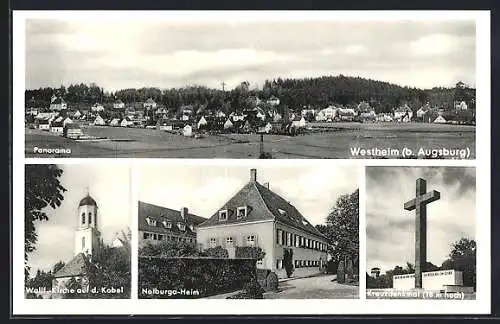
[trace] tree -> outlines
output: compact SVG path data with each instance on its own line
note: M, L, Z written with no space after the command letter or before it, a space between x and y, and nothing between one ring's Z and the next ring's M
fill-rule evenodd
M293 250L291 249L284 249L283 252L283 263L288 279L292 275L294 271L293 256Z
M62 169L55 165L46 165L38 164L36 165L25 165L25 245L24 249L25 267L25 277L28 278L30 268L27 264L28 260L28 254L32 252L36 249L36 245L38 238L36 231L36 223L39 221L47 221L49 218L45 208L49 206L53 209L59 207L64 198L63 194L66 190L61 184L59 179L63 173Z
M328 238L328 251L332 256L333 260L336 262L343 260L347 257L356 262L359 256L359 189L357 189L351 194L346 194L339 197L326 220L326 225L319 225L315 227Z
M470 239L466 238L462 238L454 243L453 242L451 251L449 255L449 259L444 261L441 268L444 270L453 269L458 271L462 271L463 278L463 282L464 286L471 286L476 288L476 244L475 240Z

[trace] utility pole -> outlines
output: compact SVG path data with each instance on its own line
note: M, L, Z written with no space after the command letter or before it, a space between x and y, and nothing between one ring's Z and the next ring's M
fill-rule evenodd
M226 83L224 81L221 83L222 87L222 91L225 92L225 87Z

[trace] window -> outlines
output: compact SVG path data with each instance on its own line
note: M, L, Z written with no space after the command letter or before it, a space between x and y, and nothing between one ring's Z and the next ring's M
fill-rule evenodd
M226 240L226 244L229 245L233 245L233 238L231 237L227 237Z
M165 228L170 229L172 228L172 223L169 221L165 221L165 219L162 223Z
M291 245L291 233L287 233L286 236L286 245L289 246Z
M185 229L185 224L179 222L177 225L178 225L178 227L181 231L185 231L186 227Z
M157 240L158 239L158 235L155 233L152 234L153 240Z
M217 242L216 238L210 238L209 244L211 248L212 246L212 248L216 247Z
M282 239L281 232L283 232L279 229L277 229L276 242L276 244L281 245L282 245Z
M295 235L295 242L294 246L297 247L299 247L299 236L297 235Z
M286 213L286 211L281 209L278 209L278 210L281 215L285 215Z
M304 238L302 237L300 237L300 241L299 246L302 247L303 247L304 243Z
M243 207L238 207L237 210L237 219L245 218L247 215L247 207L245 206Z
M190 224L192 225L189 225L189 229L192 231L194 231L194 225Z
M143 235L143 239L148 239L149 237L149 233L144 232Z
M227 220L228 212L227 210L222 210L220 211L219 212L219 221L225 221Z
M158 240L160 240L160 241L164 239L164 235L159 234L158 236Z
M146 220L148 224L148 225L152 226L156 226L156 220L151 219L153 218L147 217Z
M88 214L88 221L89 225L92 224L92 214L90 211Z
M86 224L85 223L85 213L82 213L81 217L82 221L82 225Z
M256 239L254 235L249 235L251 236L247 236L246 240L247 246L255 246L255 243Z
M263 265L263 259L257 261L257 265Z
M282 269L283 267L283 260L277 260L277 266L276 264L277 268L278 269Z

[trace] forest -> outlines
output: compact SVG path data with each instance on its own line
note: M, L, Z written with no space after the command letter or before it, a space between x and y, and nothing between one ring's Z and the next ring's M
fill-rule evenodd
M196 85L179 88L163 89L152 87L122 89L114 92L107 91L95 83L85 84L77 84L55 88L49 87L24 91L26 107L48 108L53 95L60 96L68 103L69 107L85 105L89 107L96 102L106 105L110 105L120 98L127 106L137 102L143 102L150 98L160 105L170 110L176 110L185 105L201 106L205 109L212 110L221 109L225 111L243 110L254 103L248 99L255 96L264 101L273 96L280 98L280 107L287 107L293 110L301 109L305 106L313 109L324 108L332 104L347 107L353 107L364 101L369 103L377 113L384 112L391 112L394 108L407 104L413 111L428 103L432 107L452 109L455 101L465 101L471 109L475 109L475 89L470 87L459 81L455 87L449 88L437 87L430 89L423 89L404 87L391 83L363 78L340 75L298 79L285 79L279 78L265 81L261 89L251 88L249 81L243 81L233 89L229 90L215 89Z

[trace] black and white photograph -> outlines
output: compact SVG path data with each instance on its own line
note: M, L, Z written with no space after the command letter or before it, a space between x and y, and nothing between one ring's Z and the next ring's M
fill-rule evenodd
M25 169L25 236L24 240L25 270L25 299L102 299L130 298L131 280L131 231L130 194L130 168L126 166L106 165L84 165L26 164Z
M366 282L368 299L436 299L459 300L476 298L476 170L472 167L366 167L366 219L367 265Z
M144 299L205 298L218 299L359 299L359 179L361 172L360 167L315 165L254 167L227 165L188 166L184 165L149 165L140 167L138 218L139 263L138 268L138 297Z
M338 13L331 13L336 19L310 19L306 18L279 19L288 15L248 12L226 12L217 19L197 14L170 12L156 15L151 19L112 14L71 18L25 19L25 74L24 108L25 156L31 158L68 157L91 158L143 158L342 159L476 159L476 23L474 19L452 19L444 15L439 19L377 19L377 12L372 12L373 19L338 19Z

